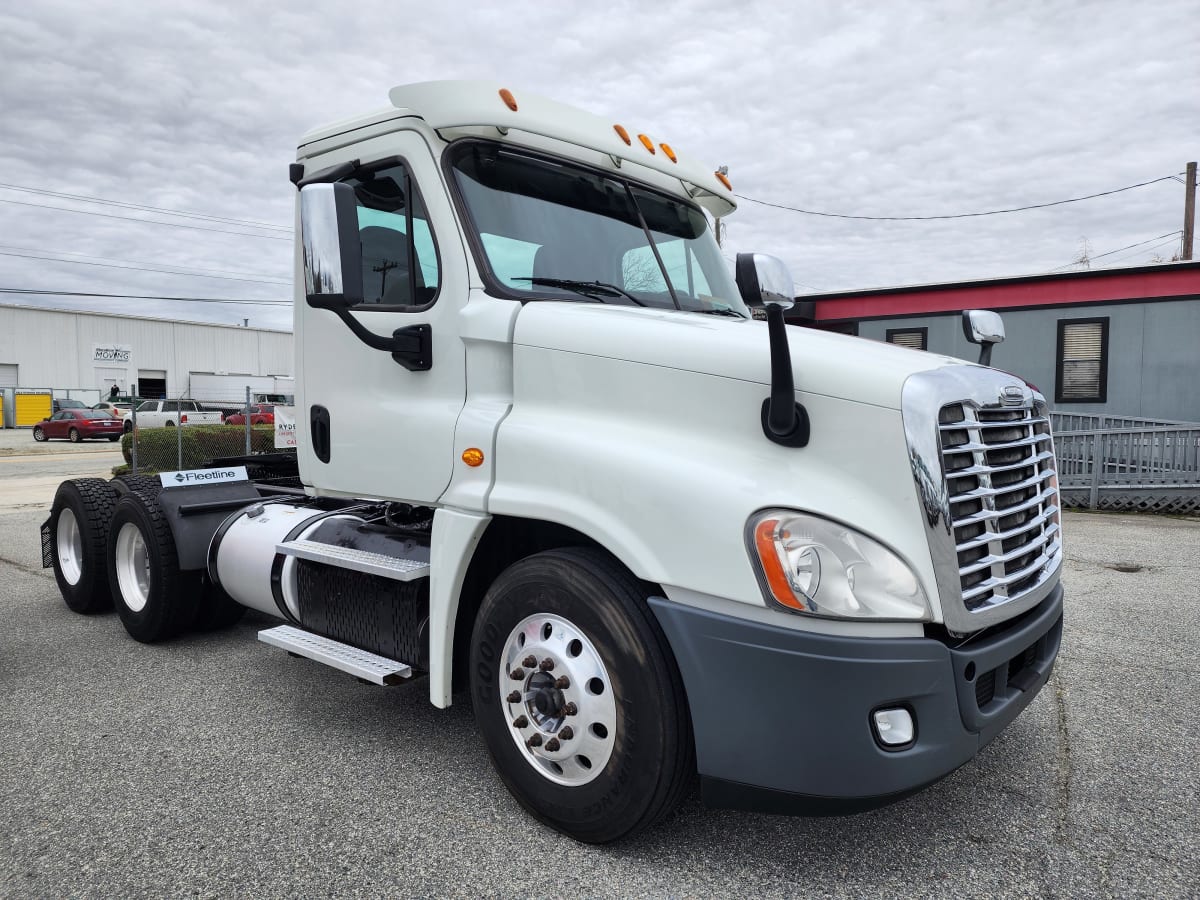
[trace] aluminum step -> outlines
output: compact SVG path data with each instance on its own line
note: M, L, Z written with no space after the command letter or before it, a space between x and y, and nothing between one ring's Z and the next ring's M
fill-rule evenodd
M284 625L261 631L257 634L260 641L287 651L319 662L364 680L381 685L393 685L412 676L412 670L409 665L288 625Z
M400 558L382 554L307 540L296 540L276 545L276 552L302 559L379 576L399 581L411 581L428 576L430 567L426 561Z

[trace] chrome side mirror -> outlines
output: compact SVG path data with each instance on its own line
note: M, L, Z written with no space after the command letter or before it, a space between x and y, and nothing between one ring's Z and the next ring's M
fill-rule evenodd
M306 299L309 306L323 309L344 310L363 302L363 290L357 204L353 188L344 183L318 183L304 186L301 190L301 237Z
M790 271L782 260L768 255L755 253L738 253L735 266L735 279L743 300L750 307L778 306L785 310L794 306L794 286Z
M1005 329L1000 315L994 311L974 309L963 311L962 322L964 335L969 342L982 345L979 362L982 365L990 365L992 345L1005 341Z

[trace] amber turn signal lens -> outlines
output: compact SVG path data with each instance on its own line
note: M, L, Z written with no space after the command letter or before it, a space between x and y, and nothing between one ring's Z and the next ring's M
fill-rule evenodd
M484 461L484 454L479 448L469 448L462 453L462 460L467 466L474 467L480 466Z
M511 111L518 111L518 106L512 93L507 89L501 89L498 94Z
M671 147L664 143L660 143L659 146L667 157L674 163L677 163L677 159L676 155Z
M775 600L785 607L797 610L803 610L803 606L795 597L777 552L775 542L775 531L779 524L778 519L764 519L757 527L754 534L755 546L768 585Z
M623 140L626 145L631 145L631 139L626 129L622 126L616 123L613 127L618 136Z
M717 179L727 190L732 191L732 185L729 179L724 173L717 171L714 174Z
M652 154L656 154L656 150L653 142L646 134L639 134L638 137L643 146Z

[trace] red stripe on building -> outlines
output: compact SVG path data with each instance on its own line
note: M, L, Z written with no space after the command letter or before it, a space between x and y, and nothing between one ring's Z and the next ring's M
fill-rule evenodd
M1127 270L1114 270L951 285L942 285L803 297L799 299L815 302L815 321L854 320L961 311L966 308L997 309L1111 302L1200 295L1200 265L1184 263Z

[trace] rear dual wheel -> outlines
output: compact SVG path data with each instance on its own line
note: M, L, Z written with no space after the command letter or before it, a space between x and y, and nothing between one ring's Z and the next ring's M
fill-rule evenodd
M684 687L665 638L648 606L642 584L607 554L591 548L566 548L542 552L511 565L489 589L476 619L471 652L471 687L475 716L500 777L517 800L538 819L577 840L603 844L632 835L671 813L690 786L694 770L692 737Z
M112 608L112 599L106 569L106 552L110 523L117 500L116 491L103 479L86 478L67 481L60 484L52 504L49 522L53 569L60 591L68 608L78 613L89 614Z

